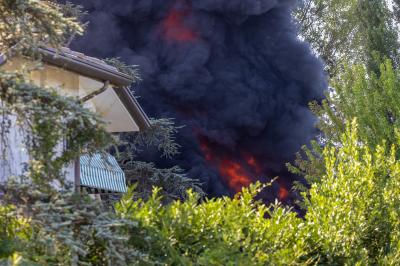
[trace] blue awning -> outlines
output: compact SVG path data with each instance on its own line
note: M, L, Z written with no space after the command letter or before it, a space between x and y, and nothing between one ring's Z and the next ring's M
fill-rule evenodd
M98 154L94 154L92 155L84 155L80 157L80 178L81 186L100 189L115 192L125 192L127 191L125 174L118 164L115 158L108 154L104 155Z

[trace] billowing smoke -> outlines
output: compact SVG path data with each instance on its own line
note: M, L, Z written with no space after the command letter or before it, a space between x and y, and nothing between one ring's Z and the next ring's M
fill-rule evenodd
M212 195L218 195L236 192L243 186L258 179L266 180L277 175L282 176L270 197L287 198L289 185L295 179L286 172L285 162L292 160L295 153L315 136L314 119L307 106L310 101L322 98L322 92L326 87L326 81L321 62L312 55L308 46L297 38L297 27L291 16L291 10L297 2L293 0L122 0L116 1L83 0L75 2L84 6L89 12L90 25L85 36L74 43L73 48L96 57L120 57L129 64L139 65L143 81L134 87L136 94L140 96L139 100L148 114L155 117L175 117L177 124L186 125L177 138L183 147L182 152L173 162L185 168L191 176L203 180L206 191Z

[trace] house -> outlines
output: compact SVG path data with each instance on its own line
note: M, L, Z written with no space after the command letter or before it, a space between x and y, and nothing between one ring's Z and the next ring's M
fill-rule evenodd
M85 102L85 106L99 115L106 123L106 130L111 133L143 131L150 126L149 120L136 100L127 88L133 81L132 77L120 72L114 67L107 64L101 60L72 51L66 47L59 51L49 48L40 48L40 52L43 58L44 66L40 71L32 72L30 78L33 83L42 86L47 85L57 89L60 94L82 98L91 94L96 91L102 92ZM102 156L96 155L83 155L65 169L66 173L66 179L74 184L76 188L86 188L96 193L119 192L126 192L125 175L112 155ZM7 158L0 159L0 182L4 182L10 175L19 175L23 173L23 164L29 160L28 155L22 145L21 136L16 128L12 126L9 136L10 148L7 152ZM32 64L27 59L19 58L6 61L0 57L0 64L2 68L11 70L20 68L24 64ZM101 91L104 85L108 83L107 90Z

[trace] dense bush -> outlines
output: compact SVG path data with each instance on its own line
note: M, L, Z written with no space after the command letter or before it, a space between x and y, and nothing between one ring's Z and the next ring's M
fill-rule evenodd
M264 187L260 184L252 185L233 198L226 197L201 201L197 194L190 192L187 201L176 201L164 206L156 188L148 200L133 200L133 189L117 204L115 214L102 210L99 202L93 201L81 195L57 195L49 199L40 201L30 208L3 207L0 217L3 247L0 255L4 258L17 258L21 261L42 264L111 265L270 265L399 265L400 258L400 162L396 157L395 147L387 149L385 144L372 150L358 139L356 123L352 123L341 137L342 146L329 145L323 152L326 172L311 188L304 203L308 213L301 219L293 212L278 203L267 206L256 200L257 193ZM29 218L22 218L24 213L30 213Z
M354 265L397 265L400 261L399 245L400 185L400 162L396 158L394 148L387 150L382 145L373 150L362 144L357 135L356 122L341 136L342 147L328 146L323 151L327 172L318 183L313 184L305 204L308 211L304 219L299 218L292 212L277 203L267 207L254 199L261 185L254 185L233 199L227 198L214 199L199 203L196 194L192 193L186 202L175 202L167 206L162 206L156 190L151 199L145 202L139 200L133 203L128 195L117 206L117 211L120 216L138 221L145 230L150 240L140 248L155 259L169 265L292 265L297 264Z
M142 251L148 253L156 260L168 265L263 265L268 262L277 265L286 265L291 262L301 260L306 246L305 239L302 232L294 229L301 227L302 220L296 217L295 213L289 211L278 204L267 207L253 198L262 187L258 184L244 190L241 194L232 199L227 197L209 200L199 203L199 196L194 193L189 193L189 198L184 202L176 201L166 206L162 205L157 189L153 192L153 197L145 202L140 200L132 202L128 194L116 207L118 214L125 218L132 219L139 222L142 227L146 229L146 234L149 238L148 242L142 244ZM137 244L131 241L131 245Z

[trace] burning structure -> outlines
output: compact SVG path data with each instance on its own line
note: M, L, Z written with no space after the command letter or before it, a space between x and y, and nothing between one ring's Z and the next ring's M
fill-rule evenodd
M267 197L285 199L289 196L288 188L295 177L287 175L285 162L292 160L295 153L315 135L314 119L307 106L310 101L321 98L327 85L322 63L312 55L308 46L297 38L297 27L291 16L291 10L297 4L295 0L148 0L127 1L86 0L74 2L84 6L89 13L88 18L90 22L87 34L73 44L74 48L97 57L120 57L131 64L139 65L143 81L134 88L146 112L154 116L174 117L179 125L187 125L179 132L178 141L182 146L182 153L171 162L160 161L161 164L178 164L186 169L191 177L204 181L205 190L211 195L219 195L237 192L243 187L259 179L264 180L279 175L278 184Z

